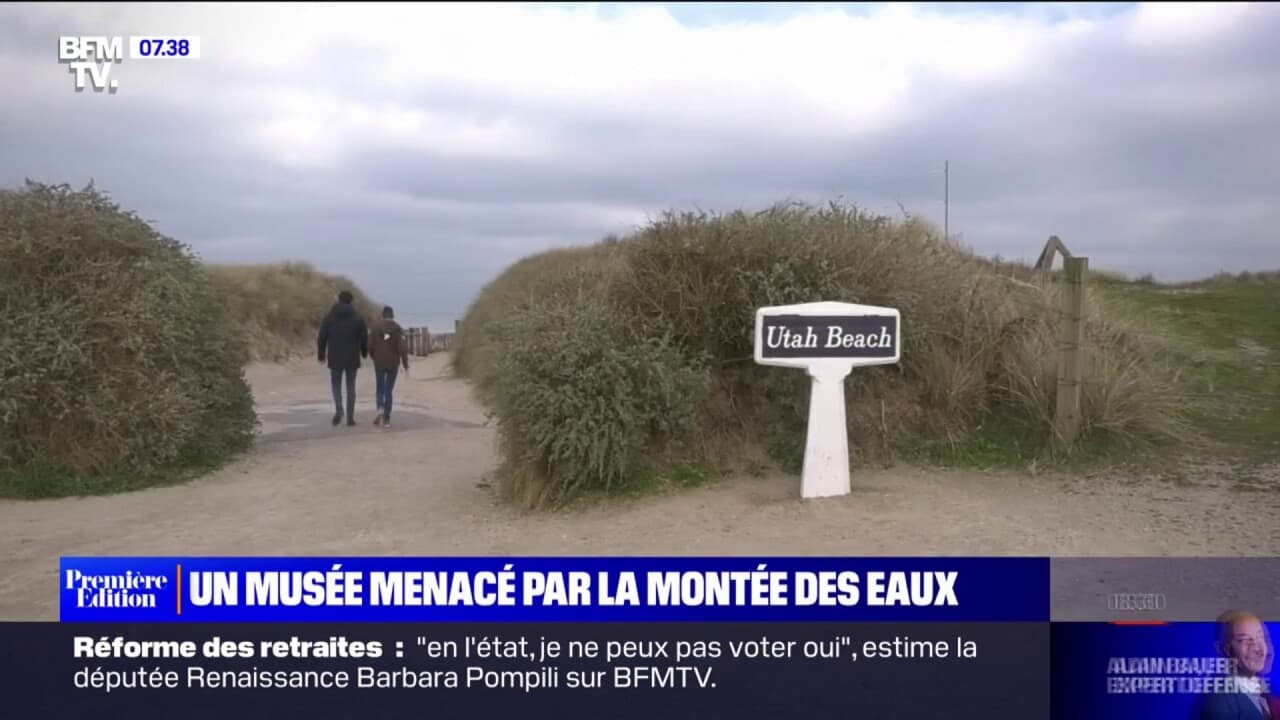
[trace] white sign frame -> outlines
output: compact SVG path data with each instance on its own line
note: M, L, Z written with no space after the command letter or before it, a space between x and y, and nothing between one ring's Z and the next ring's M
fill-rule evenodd
M846 495L851 491L844 381L854 367L896 364L901 360L902 325L900 312L894 308L838 302L816 302L791 305L758 308L755 316L754 361L759 365L806 369L811 379L810 400L801 492L802 498L816 498ZM765 357L764 329L766 317L795 316L813 317L820 324L823 318L840 317L894 317L893 355L882 357Z

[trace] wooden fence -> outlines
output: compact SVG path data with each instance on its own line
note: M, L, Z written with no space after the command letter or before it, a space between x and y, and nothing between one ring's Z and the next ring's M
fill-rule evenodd
M413 327L404 329L405 336L410 356L425 356L431 353L451 350L456 336L455 333L445 333L433 334L428 327Z

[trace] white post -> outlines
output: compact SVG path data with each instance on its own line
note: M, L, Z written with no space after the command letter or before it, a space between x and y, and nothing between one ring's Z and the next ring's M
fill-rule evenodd
M844 384L845 379L851 371L851 365L825 365L809 368L811 386L806 445L802 475L802 498L814 498L848 494L851 490Z
M898 363L901 355L901 320L899 311L892 308L833 302L817 302L795 305L757 308L755 328L755 362L765 365L805 369L811 379L809 413L801 487L802 498L820 498L849 494L851 487L844 380L857 367Z

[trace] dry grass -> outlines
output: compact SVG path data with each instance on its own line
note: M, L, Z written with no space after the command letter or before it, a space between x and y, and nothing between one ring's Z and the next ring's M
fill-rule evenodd
M232 317L244 331L252 358L256 360L282 361L294 356L314 353L314 343L320 322L335 301L338 293L345 289L354 293L357 310L370 320L381 309L346 277L321 272L308 263L286 262L260 265L214 265L207 267L216 289L224 297Z

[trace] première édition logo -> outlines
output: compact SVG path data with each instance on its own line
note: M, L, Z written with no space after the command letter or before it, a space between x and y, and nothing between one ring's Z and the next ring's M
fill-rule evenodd
M87 575L76 569L65 569L64 590L75 592L75 608L158 608L157 597L168 586L170 579L167 575L152 575L129 570L122 573Z

